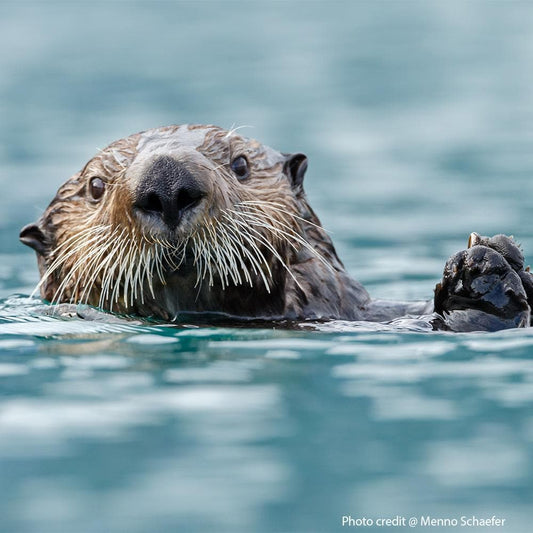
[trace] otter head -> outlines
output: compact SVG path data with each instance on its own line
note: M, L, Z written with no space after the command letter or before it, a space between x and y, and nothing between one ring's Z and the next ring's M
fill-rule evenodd
M336 258L332 245L306 201L302 184L308 161L303 154L287 155L218 127L181 125L149 130L117 141L100 152L62 186L39 221L22 229L20 239L37 252L41 279L39 285L41 296L51 302L86 303L119 312L172 318L181 312L218 312L242 316L283 316L287 310L286 292L291 290L292 307L298 299L306 300L298 265L316 261L322 265Z

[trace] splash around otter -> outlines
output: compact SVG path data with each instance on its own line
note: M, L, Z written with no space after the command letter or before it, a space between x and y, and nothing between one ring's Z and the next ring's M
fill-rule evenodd
M306 199L303 184L308 159L302 154L285 154L217 126L181 125L153 129L116 141L96 155L61 187L40 220L21 229L20 241L36 250L41 278L38 287L42 298L52 303L84 303L117 313L176 320L184 313L214 313L233 317L275 320L322 320L333 319L387 321L408 314L430 314L435 309L432 302L387 302L372 300L362 285L348 276L330 238ZM512 263L518 249L512 240L502 236L496 247L490 239L474 241L472 249L484 250L483 258L463 260L458 268L451 266L437 290L437 327L465 330L526 326L530 324L530 307L528 303L529 273L523 269L523 260ZM456 282L468 275L474 280L470 285ZM493 290L479 291L488 284Z

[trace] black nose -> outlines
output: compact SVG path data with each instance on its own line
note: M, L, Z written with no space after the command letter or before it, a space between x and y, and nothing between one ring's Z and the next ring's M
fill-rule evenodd
M167 156L162 156L155 160L144 174L137 188L136 195L135 207L147 213L159 216L172 230L178 226L185 212L195 207L206 194L198 180L183 164Z

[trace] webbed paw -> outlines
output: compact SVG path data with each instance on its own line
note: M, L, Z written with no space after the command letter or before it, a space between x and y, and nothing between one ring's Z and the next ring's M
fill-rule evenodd
M526 327L530 325L530 306L528 302L533 302L533 276L528 270L524 270L524 258L520 249L513 239L504 235L497 235L491 238L472 233L469 240L467 249L453 255L446 263L442 282L435 287L434 311L443 317L446 328L456 331L496 330L519 327Z

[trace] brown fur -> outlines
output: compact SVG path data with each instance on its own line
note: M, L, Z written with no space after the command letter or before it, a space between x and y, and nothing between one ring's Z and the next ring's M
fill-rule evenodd
M44 251L38 255L41 277L40 291L43 298L52 302L80 302L123 313L153 316L171 320L186 312L212 312L244 317L303 319L310 318L358 319L369 298L362 286L348 277L331 241L307 201L300 181L287 165L291 158L257 142L214 126L171 126L136 134L113 143L100 152L62 186L36 225L44 240ZM151 227L134 209L136 180L150 160L151 152L179 158L205 187L208 195L201 207L174 231ZM251 166L250 178L241 183L231 172L230 162L236 155L245 155ZM97 176L107 184L102 200L96 201L88 193L89 181ZM251 231L236 249L227 251L229 236L239 231ZM135 295L124 272L139 272ZM145 258L158 253L164 257L157 269ZM210 263L198 271L198 256L204 252ZM233 275L216 263L235 262ZM268 220L273 229L266 229L253 221ZM207 243L210 252L202 251L202 243ZM222 223L233 217L229 228ZM252 254L244 250L249 243ZM184 247L181 255L175 250Z

